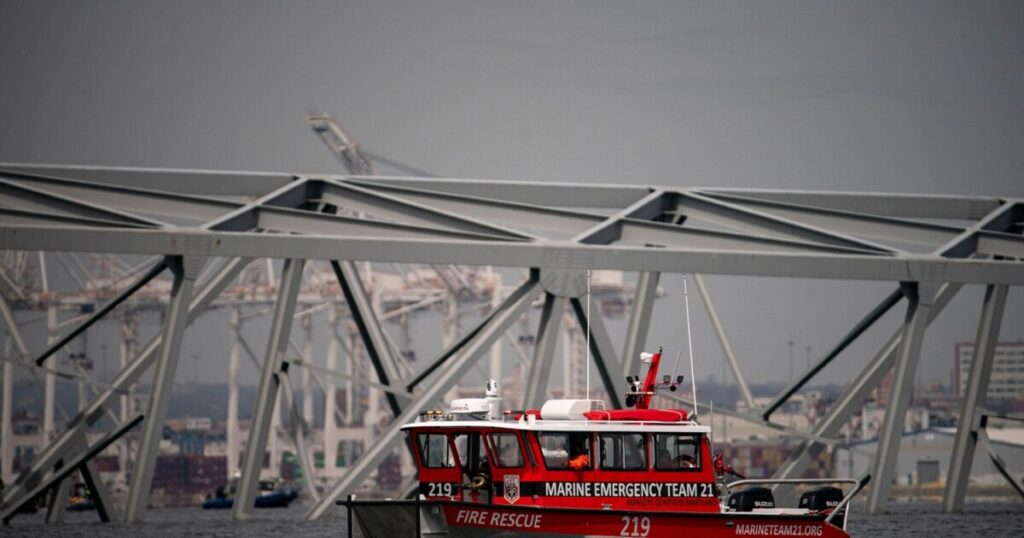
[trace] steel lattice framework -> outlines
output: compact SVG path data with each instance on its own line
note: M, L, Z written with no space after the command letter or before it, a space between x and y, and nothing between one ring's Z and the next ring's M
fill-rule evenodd
M986 285L973 362L962 407L946 498L947 510L960 508L979 428L979 400L985 395L1008 286L1024 285L1024 200L993 197L722 189L359 176L311 176L273 173L0 164L0 249L95 252L156 255L161 259L132 286L40 354L29 354L6 303L2 314L19 356L38 365L160 273L168 270L175 278L163 329L62 431L4 493L0 516L6 523L22 505L55 487L76 469L92 484L92 457L141 421L143 432L124 521L138 521L144 511L184 330L251 261L262 258L285 259L233 515L243 518L252 503L278 390L293 407L287 349L304 264L309 260L330 260L380 383L387 386L393 425L310 510L308 518L320 517L336 499L358 486L399 441L399 427L439 400L538 298L544 304L525 397L531 403L543 398L562 311L567 308L589 333L594 362L615 406L644 341L661 272L693 274L745 401L753 402L699 274L891 281L895 288L797 381L760 412L759 419L770 424L771 414L890 309L903 302L907 311L902 325L838 399L778 474L789 478L804 472L808 453L823 449L886 373L895 372L869 491L869 512L885 508L924 332L963 284ZM353 263L359 261L483 265L529 268L529 277L497 307L416 375L403 377ZM598 315L589 318L582 300L587 269L639 271L637 294L620 355ZM90 445L84 435L117 400L118 394L151 370L148 407ZM112 510L102 484L94 484L103 518Z

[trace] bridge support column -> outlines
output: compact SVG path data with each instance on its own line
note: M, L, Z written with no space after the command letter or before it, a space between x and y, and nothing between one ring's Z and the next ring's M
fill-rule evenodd
M176 372L182 338L188 322L189 306L195 281L201 271L205 259L189 257L174 257L168 259L168 265L174 275L174 280L151 385L151 392L145 418L144 429L135 464L125 515L125 522L130 524L140 521L148 503L159 445L163 433L164 421Z
M959 421L948 471L943 501L943 511L949 513L962 511L963 504L978 438L978 430L981 424L980 407L985 401L991 373L995 350L997 343L1008 291L1008 287L1004 285L989 285L986 290L969 372L960 408Z
M872 480L869 486L866 511L871 514L884 512L887 504L905 424L905 417L908 409L923 338L929 322L929 312L934 302L938 286L933 283L921 282L917 283L904 283L904 294L909 301L904 322L886 409L876 451L872 474Z
M304 259L289 259L285 261L280 281L266 354L262 367L247 444L241 467L241 477L232 510L232 517L237 520L248 516L254 504L261 469L267 446L268 433L276 435L271 429L278 397L279 381L278 374L282 369L283 357L287 349L295 311L296 301L302 279Z

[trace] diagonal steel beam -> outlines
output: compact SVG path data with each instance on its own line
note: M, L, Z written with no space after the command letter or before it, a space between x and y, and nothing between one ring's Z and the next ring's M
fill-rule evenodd
M168 267L175 275L160 344L155 363L144 429L135 464L125 514L125 522L130 524L141 520L148 503L159 445L162 438L165 417L174 381L182 339L188 323L188 306L192 297L193 285L206 260L186 258L173 258L166 260Z
M956 432L948 470L943 500L943 511L949 513L962 511L982 419L982 406L986 400L991 373L1008 291L1007 286L987 286L976 336L970 368L961 400L958 426ZM961 387L953 387L957 392Z
M72 216L41 211L27 210L9 207L0 207L0 222L6 225L19 225L36 226L59 225L83 227L129 227L144 228L145 226L133 224L128 224L114 220L93 218L89 217Z
M987 417L985 417L977 433L978 441L985 445L989 456L995 468L1022 498L1024 498L1024 489L1010 472L1004 460L993 448L991 439L989 437L985 428L985 424Z
M115 185L64 178L34 173L0 170L0 177L8 177L49 192L70 198L124 211L139 211L151 214L208 221L238 208L242 204L208 196L190 195L160 190L142 188L131 186Z
M386 340L384 329L378 320L371 301L365 290L354 263L350 261L332 261L331 266L336 276L366 349L381 384L389 386L400 382L398 362ZM394 416L401 414L402 406L393 394L387 392L386 397Z
M875 215L868 213L830 209L783 202L771 201L720 193L708 193L713 198L756 209L761 212L813 226L819 227L849 235L916 244L938 246L945 243L963 231L960 227Z
M469 196L414 188L380 184L376 182L351 180L349 182L377 191L388 192L401 198L471 218L501 223L514 228L527 227L533 229L551 230L575 235L605 220L607 216L576 210L570 210L476 196Z
M888 296L863 318L825 355L815 363L812 367L778 395L773 401L768 404L762 414L765 421L794 394L837 357L851 344L904 297L902 292L899 288Z
M570 241L587 244L609 244L620 239L622 235L623 221L627 219L646 220L653 220L662 216L674 203L676 196L661 190L655 190L599 223L579 233Z
M344 208L408 224L438 228L445 230L467 232L500 236L509 239L527 239L531 237L479 220L473 219L428 206L408 201L396 196L392 196L353 184L340 181L323 181L318 183L321 188L320 201Z
M376 184L426 189L431 191L470 196L485 197L526 204L580 208L608 208L619 209L627 206L649 194L651 188L633 185L588 185L586 191L581 191L578 184L559 182L500 181L494 180L435 178L419 178L384 176L353 176L348 179L371 181Z
M318 502L320 498L316 488L315 479L315 468L306 445L304 433L306 425L298 411L288 371L288 365L286 361L277 375L277 381L282 390L286 406L289 412L292 439L303 476L303 482L307 493L314 502Z
M431 227L417 226L304 211L295 209L268 207L257 207L255 211L255 219L254 228L308 234L344 235L404 239L436 239L505 241L508 237L499 235L462 231L452 231Z
M110 522L114 520L118 517L111 495L107 487L103 482L98 469L93 460L89 459L82 463L79 468L82 477L90 493L90 498L92 499L101 522ZM86 450L83 443L83 451Z
M746 382L720 319L701 275L695 273L694 278L700 295L717 336L731 371L736 380L742 397L749 410L755 410L756 406L751 391ZM769 417L765 416L766 422Z
M260 196L292 181L294 176L286 173L266 172L120 167L72 165L68 166L44 164L0 163L0 170L9 170L42 175L66 178L102 184L162 190L197 195Z
M622 359L623 367L622 375L631 375L636 362L646 343L652 313L660 278L660 272L655 272L644 271L639 273L634 296L633 307L627 327Z
M897 217L972 220L980 218L997 207L1002 203L998 198L978 196L948 195L906 194L871 192L733 189L719 189L701 189L709 194L726 194L821 208Z
M666 223L642 221L628 218L618 221L615 235L610 233L606 238L616 236L615 240L625 244L656 245L681 248L698 248L762 252L862 254L879 255L877 251L817 243L791 239L778 239L731 232L693 228Z
M4 504L0 514L0 520L5 525L9 524L10 520L23 508L29 505L57 483L62 481L82 465L100 453L116 440L143 420L143 414L138 414L130 420L124 422L111 432L70 460L68 466L63 466L49 477L34 483L26 493L17 502Z
M296 180L280 187L238 208L204 224L201 228L205 230L216 231L245 231L254 229L259 227L259 209L264 208L280 207L289 208L299 208L308 204L310 199L315 196L316 189L313 183L307 178L296 178Z
M165 223L118 210L111 209L94 204L77 200L21 184L15 181L0 178L0 195L18 201L20 209L25 209L55 212L62 215L116 221L131 225L139 225L153 227L162 227Z
M396 442L400 437L402 426L413 421L427 407L435 404L444 393L460 381L465 374L503 333L525 313L541 290L537 277L537 271L533 271L529 280L514 291L503 303L498 314L462 348L457 357L452 360L442 372L403 412L370 448L329 491L322 499L307 512L306 520L319 519L333 504L335 500L358 487L380 462L394 450Z
M612 408L624 409L624 403L622 399L628 390L623 373L623 368L602 320L599 312L595 313L588 319L587 308L579 298L570 298L570 305L584 335L588 332L588 324L590 337L589 344L593 360L607 392Z
M729 227L750 231L765 236L781 239L806 241L821 244L880 252L895 253L894 249L883 245L841 234L827 231L731 203L705 196L693 191L679 193L677 209L688 216L719 223Z
M35 360L36 365L41 365L52 355L95 323L104 317L111 311L165 270L168 266L167 260L162 260L150 268L123 291L109 301L64 336L49 345Z
M268 341L266 354L262 366L247 444L242 463L239 485L231 515L236 520L248 517L254 504L260 470L264 457L278 393L279 381L277 376L282 370L295 311L296 301L301 284L305 259L287 259L283 268Z
M555 346L558 339L559 327L564 312L565 300L550 293L546 293L543 306L532 360L522 400L522 407L526 409L538 407L546 398L548 383L551 374L552 358Z

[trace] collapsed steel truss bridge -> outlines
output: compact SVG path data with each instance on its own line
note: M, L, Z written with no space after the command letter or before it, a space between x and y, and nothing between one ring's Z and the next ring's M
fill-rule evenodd
M255 259L284 259L233 516L244 518L253 502L278 392L294 407L289 376L294 363L286 354L304 265L309 259L330 261L380 383L389 386L388 405L396 420L331 489L316 500L306 517L320 518L336 499L356 488L399 443L399 426L436 403L537 300L543 305L525 396L526 404L544 400L558 328L566 308L588 331L594 364L614 406L643 346L660 273L694 274L744 401L755 407L700 276L707 274L888 281L894 290L757 416L763 422L887 312L902 303L905 313L901 326L852 381L777 474L782 478L801 475L812 453L822 450L886 374L895 372L868 491L868 511L885 509L924 333L963 285L985 285L972 364L963 401L945 499L946 510L960 510L967 484L1008 288L1024 284L1024 200L998 197L728 189L355 176L300 176L291 174L13 164L0 164L0 250L96 252L158 256L157 261L123 292L41 353L29 352L7 303L0 303L5 324L19 361L42 367L54 352L164 271L174 276L163 328L36 457L3 493L0 520L9 521L22 506L54 488L79 469L96 494L102 518L113 518L113 507L90 459L139 423L143 429L123 519L131 523L143 517L185 328ZM529 276L505 300L415 375L403 375L353 263L362 261L500 266L528 269ZM600 316L588 316L583 299L587 269L640 272L624 344L615 346ZM90 445L84 434L117 404L120 393L151 371L150 391L145 409ZM313 471L306 454L298 459L309 477Z

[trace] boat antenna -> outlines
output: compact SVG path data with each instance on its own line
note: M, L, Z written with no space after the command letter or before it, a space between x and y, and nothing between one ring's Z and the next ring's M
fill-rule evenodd
M677 357L675 365L673 372L672 378L675 379L677 374L678 368L680 362L681 356L681 348L677 353Z
M586 397L588 401L590 398L590 376L591 354L591 271L588 267L587 272L587 306L586 347L587 351L586 360Z
M692 339L690 317L690 313L688 301L687 275L685 273L683 276L684 300L686 330L691 373L691 378L693 405L693 418L695 422L698 414L697 403L697 399L694 369L694 361L692 345Z

